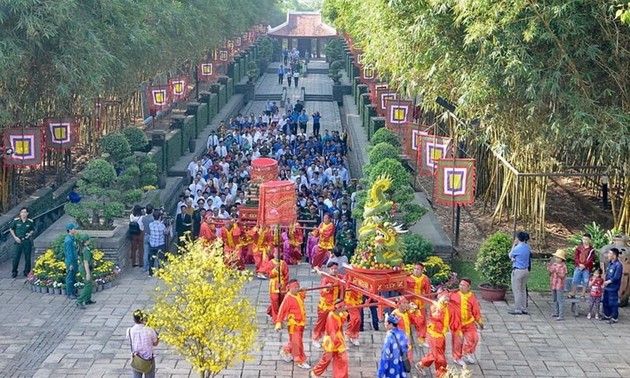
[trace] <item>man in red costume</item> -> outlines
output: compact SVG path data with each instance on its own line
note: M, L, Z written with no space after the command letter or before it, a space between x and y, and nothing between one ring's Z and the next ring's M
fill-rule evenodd
M345 302L339 298L334 304L334 311L330 311L327 316L325 326L325 330L326 334L323 340L323 346L324 352L319 361L310 373L310 378L320 377L326 370L332 361L333 367L332 377L337 378L348 378L348 357L346 349L345 339L343 333L343 325L348 315Z
M209 243L213 243L217 238L216 227L210 213L209 213L204 217L204 221L200 224L200 238L208 242Z
M462 278L459 284L459 291L455 292L450 295L450 302L454 311L459 312L461 321L461 327L463 338L458 336L454 332L452 335L452 351L453 359L458 365L472 364L476 363L474 356L479 339L477 328L483 329L484 327L479 303L475 295L470 291L471 287L471 280L467 278Z
M436 375L438 378L446 375L447 371L447 363L445 354L446 344L446 334L450 327L450 331L461 337L461 326L458 315L451 312L448 305L450 292L442 288L438 290L438 301L433 303L430 309L427 330L427 339L430 349L416 366L422 376L426 376L425 368L429 367L435 362Z
M290 259L289 264L294 265L300 261L302 257L301 251L301 247L304 241L303 232L301 227L299 223L295 222L289 226L288 230L288 234L290 246Z
M312 332L312 345L320 349L321 345L320 341L324 335L326 324L326 320L330 311L334 309L335 302L342 297L341 289L334 279L324 275L319 286L325 287L320 290L320 299L317 310L317 320ZM338 273L338 264L333 261L326 266L328 267L330 276L337 277Z
M416 263L412 273L407 279L407 289L413 293L420 296L429 297L431 294L431 283L429 277L424 272L424 265L421 263ZM425 340L426 340L426 306L428 302L419 298L415 297L410 302L417 307L419 315L423 318L420 324L420 328L416 330L419 344L425 347L429 347Z
M292 360L302 369L310 369L310 365L306 361L306 357L304 352L303 337L304 329L306 322L306 314L304 304L305 292L300 290L299 284L297 280L293 279L289 281L287 286L289 290L281 304L276 321L275 329L280 332L282 323L286 318L289 337L289 342L281 349L281 356L284 361L289 362Z
M252 249L255 265L255 269L257 274L257 278L262 279L267 279L267 277L261 269L266 261L270 258L269 253L273 245L273 236L269 227L256 226L248 231L248 235L253 241Z
M274 259L263 262L261 269L261 272L270 278L269 285L270 305L268 308L267 313L271 318L273 323L276 323L276 320L280 305L282 302L287 291L286 286L289 280L289 270L287 265L280 257L280 250L276 247L274 250Z
M344 300L347 306L349 306L348 311L349 318L348 325L347 329L345 333L351 343L355 346L359 346L359 335L361 323L361 309L354 307L363 304L363 296L360 292L353 290L348 290L345 292L345 296Z
M311 264L314 272L316 268L321 268L328 260L330 256L330 252L335 245L334 234L335 236L335 227L328 213L324 214L323 222L313 231L313 235L319 238L317 246L315 249L315 253L312 259Z
M235 266L240 270L244 270L244 259L242 254L240 242L241 236L241 230L234 219L228 218L225 225L220 229L220 237L222 238L224 245L224 256L227 264L234 267Z
M401 297L398 301L398 307L391 313L399 319L397 328L405 332L409 341L408 350L408 358L411 364L413 360L412 340L411 327L413 326L419 338L422 331L426 331L426 324L424 315L413 304L413 307L405 297ZM419 340L421 345L424 343L424 336Z

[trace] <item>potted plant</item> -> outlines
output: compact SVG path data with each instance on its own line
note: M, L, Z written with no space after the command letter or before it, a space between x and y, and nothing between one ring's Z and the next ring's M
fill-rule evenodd
M501 301L505 299L505 294L509 285L512 268L512 263L508 255L512 246L513 240L511 236L504 232L497 232L485 240L482 244L478 253L475 268L480 275L482 282L479 287L481 293L482 299L489 301Z

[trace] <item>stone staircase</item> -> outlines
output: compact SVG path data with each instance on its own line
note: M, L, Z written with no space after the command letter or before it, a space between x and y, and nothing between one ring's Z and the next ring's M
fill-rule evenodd
M305 94L304 99L305 102L332 102L333 98L332 94Z

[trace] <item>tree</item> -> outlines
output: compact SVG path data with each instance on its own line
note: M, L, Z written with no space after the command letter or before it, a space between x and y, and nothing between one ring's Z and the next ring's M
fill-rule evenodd
M547 180L536 178L521 178L520 198L515 197L515 177L511 172L495 175L501 169L490 151L496 151L522 172L551 172L564 170L568 166L609 166L610 185L620 194L612 197L615 227L630 232L630 197L625 190L630 184L625 167L630 163L630 138L630 72L627 68L627 53L630 49L630 29L624 24L628 19L626 1L613 0L595 1L581 0L569 2L562 0L539 2L531 0L393 1L368 0L357 2L326 0L323 7L325 15L342 31L350 35L355 46L361 48L365 58L386 81L402 95L422 97L421 108L434 113L444 112L433 101L438 96L447 96L457 106L456 113L460 119L481 119L481 124L474 133L451 123L447 128L450 135L459 141L466 140L470 151L477 150L478 189L488 199L495 197L495 217L499 218L516 203L519 215L543 239ZM582 184L597 188L599 181Z
M222 370L237 362L250 359L258 330L255 321L256 315L255 308L244 293L244 285L253 279L250 271L238 271L226 265L224 261L222 242L220 239L211 245L200 241L186 244L183 254L171 257L156 274L161 283L155 290L155 304L150 312L148 325L160 331L160 339L177 350L200 374L202 378L216 377Z

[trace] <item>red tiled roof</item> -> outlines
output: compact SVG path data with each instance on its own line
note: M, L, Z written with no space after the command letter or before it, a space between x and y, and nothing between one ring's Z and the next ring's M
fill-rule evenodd
M336 29L322 22L322 17L320 12L296 12L290 11L287 15L287 21L284 23L269 30L267 34L271 36L296 38L301 37L331 37L337 35Z

